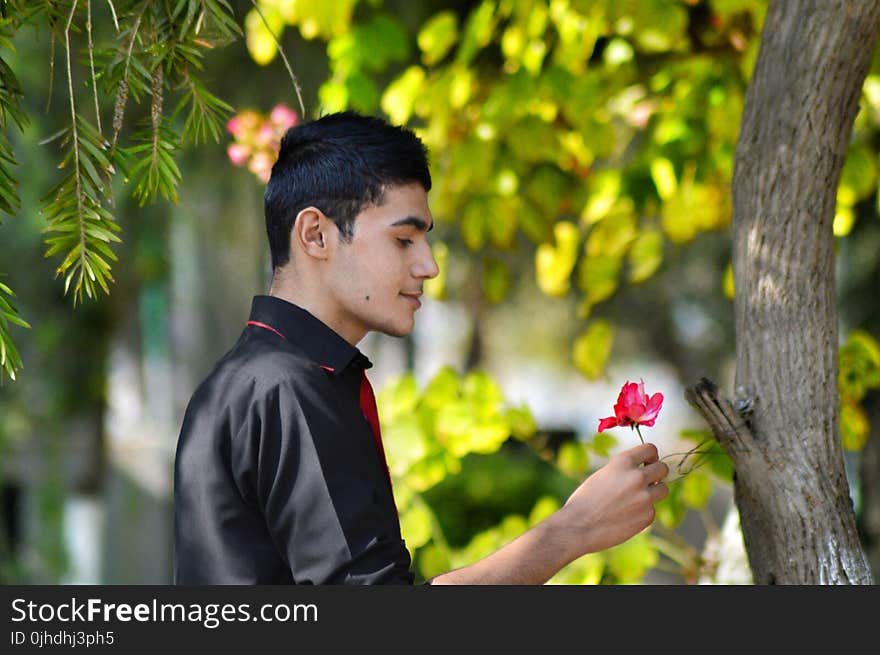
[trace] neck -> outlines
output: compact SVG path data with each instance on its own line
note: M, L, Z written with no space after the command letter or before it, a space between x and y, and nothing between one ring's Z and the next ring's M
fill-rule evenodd
M307 311L336 332L352 345L356 346L365 335L366 331L349 327L343 317L332 307L328 306L322 284L316 281L312 283L307 279L301 279L299 284L294 284L291 278L298 276L288 274L283 269L275 271L268 294L296 305Z

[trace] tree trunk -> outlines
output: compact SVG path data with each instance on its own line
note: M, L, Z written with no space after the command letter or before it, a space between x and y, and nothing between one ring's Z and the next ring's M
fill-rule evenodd
M863 84L880 26L880 1L800 0L771 2L765 22L759 54L748 92L737 146L733 183L733 262L736 289L737 393L753 402L748 428L739 439L729 441L736 470L735 495L754 579L757 584L809 584L872 583L871 575L858 536L844 466L839 435L838 342L832 223L836 204L836 192Z

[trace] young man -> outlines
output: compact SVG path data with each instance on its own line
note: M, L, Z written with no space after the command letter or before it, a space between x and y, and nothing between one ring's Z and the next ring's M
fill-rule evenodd
M292 128L284 138L265 193L265 215L274 275L268 295L254 297L251 315L238 341L195 392L185 414L175 461L175 582L181 584L412 584L411 559L401 536L371 388L364 371L372 365L355 346L371 329L400 337L411 332L425 281L439 274L427 237L434 223L426 200L431 183L424 146L411 132L372 118L342 112ZM619 544L653 522L654 504L668 493L663 479L668 472L651 443L618 454L574 491L560 510L489 557L432 579L432 584L543 584L563 566L584 554Z

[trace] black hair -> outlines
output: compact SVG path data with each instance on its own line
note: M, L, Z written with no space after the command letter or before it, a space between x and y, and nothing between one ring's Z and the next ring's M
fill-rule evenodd
M289 261L290 236L296 216L304 208L314 206L333 220L344 241L350 241L354 232L354 220L364 207L381 203L384 189L389 186L419 183L429 192L431 186L426 147L411 130L391 125L382 119L349 112L327 114L316 120L291 127L282 139L278 158L273 166L264 197L265 218L273 270Z

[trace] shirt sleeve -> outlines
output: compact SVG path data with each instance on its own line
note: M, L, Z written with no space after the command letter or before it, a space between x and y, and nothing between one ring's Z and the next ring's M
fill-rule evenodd
M283 382L257 394L232 447L233 476L243 497L256 505L264 517L267 531L279 555L289 567L296 584L412 584L414 576L410 571L410 555L400 535L396 513L384 503L376 484L383 481L372 474L363 449L337 412L329 407L325 396L305 385Z

